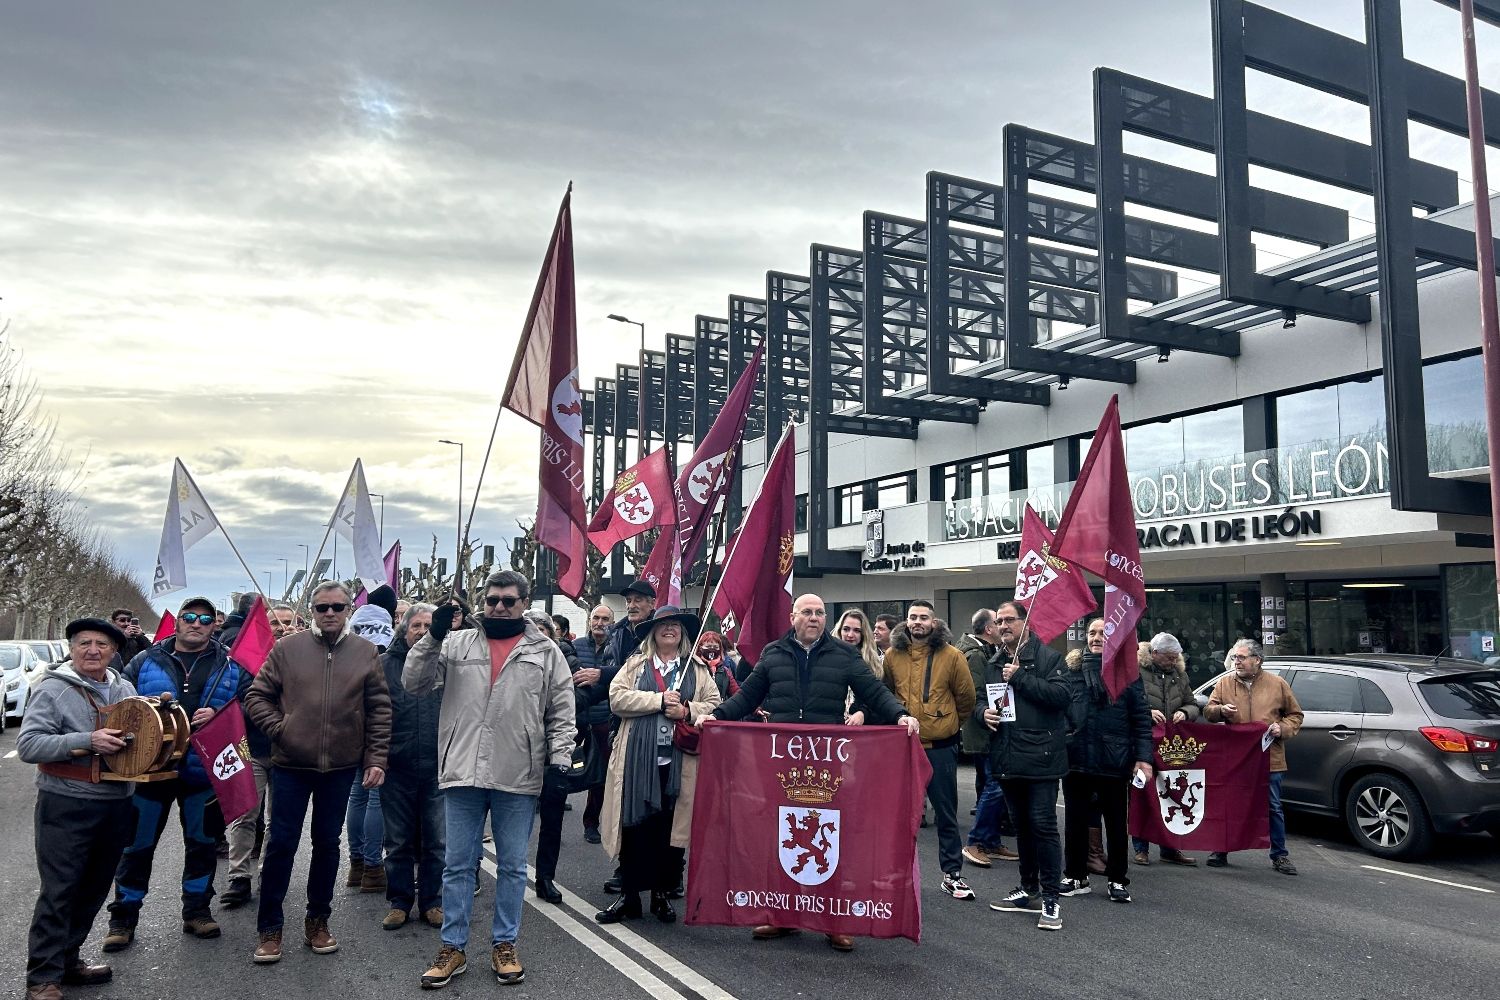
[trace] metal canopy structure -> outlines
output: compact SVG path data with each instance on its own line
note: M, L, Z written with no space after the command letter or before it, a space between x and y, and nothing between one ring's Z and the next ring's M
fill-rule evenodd
M615 383L612 379L595 378L593 394L593 404L588 425L592 433L591 472L591 501L595 508L602 503L607 489L615 480L621 470L617 468L611 470L606 460L607 440L615 436Z
M637 462L666 439L665 428L666 408L665 352L647 349L639 352L639 394L637 402L639 413L637 428Z
M814 243L807 275L767 271L763 298L729 295L727 320L698 315L692 338L669 336L665 354L651 352L594 385L593 402L595 497L602 495L604 437L615 438L615 475L623 466L626 438L700 440L762 336L766 342L766 368L747 435L774 441L792 419L809 426L809 571L858 571L855 554L828 549L830 498L827 452L830 433L916 439L925 421L974 423L985 406L1005 404L1044 405L1073 378L1132 384L1137 361L1182 350L1235 358L1248 332L1308 315L1357 324L1379 321L1383 345L1393 504L1398 508L1481 515L1489 512L1486 484L1431 477L1426 454L1417 281L1477 262L1456 171L1410 158L1409 122L1466 136L1464 81L1404 58L1400 0L1364 0L1364 42L1243 0L1211 0L1214 95L1206 96L1108 67L1093 73L1094 135L1090 143L1015 124L1003 127L1003 184L932 171L925 178L925 218L866 211L858 249ZM1247 79L1255 72L1369 108L1369 144L1249 108ZM1251 168L1374 198L1375 235L1351 240L1348 209L1250 184ZM1213 174L1125 152L1133 137L1213 160ZM1266 267L1256 234L1301 243L1307 254ZM1486 142L1500 147L1500 94L1485 91ZM1474 0L1478 18L1500 26L1500 0ZM1198 275L1202 290L1181 295L1178 279ZM1407 0L1451 7L1459 0ZM1078 200L1055 197L1055 190L1079 192Z

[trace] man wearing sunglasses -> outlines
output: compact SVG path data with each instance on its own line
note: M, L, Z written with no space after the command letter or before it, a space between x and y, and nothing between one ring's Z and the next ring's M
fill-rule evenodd
M133 798L133 835L120 860L115 877L115 896L109 907L109 930L102 947L107 953L123 950L133 942L141 908L147 895L155 852L175 802L182 830L184 854L181 884L183 932L205 939L219 937L221 931L210 910L217 859L209 809L214 796L203 761L191 746L178 766L175 779L136 783ZM251 684L251 674L230 660L226 648L212 639L216 610L206 597L193 597L181 604L175 633L132 658L121 676L145 696L168 696L182 705L195 729L208 722L223 707L239 712L239 700Z
M322 582L311 592L314 628L278 640L245 699L245 713L273 741L269 831L263 855L256 963L276 963L282 955L283 906L305 818L311 805L311 858L308 875L304 943L316 954L330 954L339 948L327 924L341 857L340 839L354 775L360 772L365 788L383 784L391 731L391 702L374 643L345 632L353 597L341 582Z
M441 948L421 979L423 989L440 988L467 969L465 953L485 820L488 814L495 851L496 880L490 967L502 985L520 984L526 976L516 949L526 886L526 863L531 828L544 782L564 780L575 742L574 694L570 668L557 644L524 617L530 603L531 582L515 571L493 572L486 582L480 628L452 631L451 618L435 614L428 633L411 647L401 678L406 691L419 697L440 687L438 782L443 791L447 840L443 882Z

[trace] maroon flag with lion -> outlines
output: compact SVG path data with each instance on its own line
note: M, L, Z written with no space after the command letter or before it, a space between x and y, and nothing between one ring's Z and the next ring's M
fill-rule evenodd
M831 934L920 939L921 923L916 837L931 768L919 741L897 726L794 725L712 722L704 723L692 827L685 920L686 924L773 925Z
M1166 724L1153 728L1155 778L1143 788L1132 788L1128 826L1130 835L1167 848L1223 852L1269 847L1269 763L1261 741L1267 727L1258 724L1216 725L1197 723Z
M254 808L258 800L258 793L252 769L243 713L238 702L231 702L216 712L212 719L190 735L190 743L199 756L219 803L224 822L229 824Z

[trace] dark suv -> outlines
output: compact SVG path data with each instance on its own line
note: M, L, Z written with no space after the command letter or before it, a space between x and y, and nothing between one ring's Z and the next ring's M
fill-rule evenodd
M1360 847L1385 858L1416 858L1429 851L1434 833L1484 832L1500 835L1500 671L1463 660L1392 654L1379 656L1321 657L1272 656L1265 659L1263 668L1287 678L1306 715L1300 733L1285 743L1288 770L1283 780L1282 799L1287 809L1341 816ZM1213 680L1198 689L1205 702Z

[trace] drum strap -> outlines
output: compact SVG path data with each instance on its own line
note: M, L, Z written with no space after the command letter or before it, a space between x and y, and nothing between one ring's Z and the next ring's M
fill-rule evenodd
M101 756L92 753L88 756L75 761L61 762L43 762L36 765L40 772L63 779L96 784L101 782ZM85 688L78 688L93 709L96 719L96 726L102 726L105 716L105 707L93 692Z

